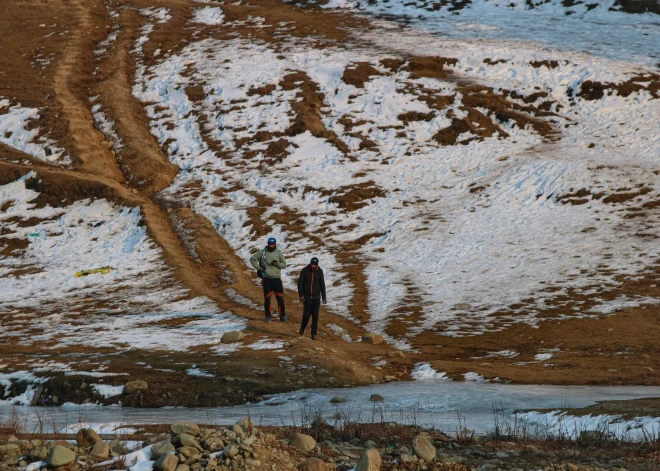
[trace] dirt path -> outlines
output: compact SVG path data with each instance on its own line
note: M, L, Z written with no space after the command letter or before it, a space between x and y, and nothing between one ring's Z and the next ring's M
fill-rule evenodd
M91 4L81 0L76 3L76 14L77 24L70 32L71 36L68 43L63 57L59 64L54 77L54 88L56 97L62 108L62 114L68 125L69 135L73 142L73 154L79 162L78 167L83 172L111 179L117 182L124 183L124 177L118 167L114 154L102 143L105 139L102 133L94 128L91 113L81 98L74 90L80 93L80 84L86 80L85 74L90 73L84 63L84 57L86 49L89 45L89 38L95 26L91 18Z

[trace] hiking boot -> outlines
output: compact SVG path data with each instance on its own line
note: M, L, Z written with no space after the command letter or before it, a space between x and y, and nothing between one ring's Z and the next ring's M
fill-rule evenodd
M270 322L272 320L272 316L268 315L270 316L266 316L265 321L266 322Z
M311 338L313 340L317 340L317 336L316 335L312 335Z
M299 335L302 336L304 335L304 330L302 329L299 330Z
M281 316L280 319L281 322L287 322L287 317L285 316Z

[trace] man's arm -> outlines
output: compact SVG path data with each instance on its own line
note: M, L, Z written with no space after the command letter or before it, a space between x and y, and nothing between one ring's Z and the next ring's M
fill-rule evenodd
M300 300L304 299L303 289L304 285L305 270L303 268L300 273L298 281L298 292Z
M327 301L326 293L326 289L324 279L324 275L322 271L321 274L319 281L320 285L320 289L322 297L323 302L326 303Z
M287 267L286 262L284 256L282 252L280 252L280 259L277 263L277 267L280 269L284 269Z
M258 252L251 256L250 261L251 265L258 271L264 270L263 269L259 264L260 255L261 251L258 251Z

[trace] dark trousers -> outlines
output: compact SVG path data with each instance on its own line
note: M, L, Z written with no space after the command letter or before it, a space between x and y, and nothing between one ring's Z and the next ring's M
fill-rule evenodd
M271 317L271 295L275 294L277 301L279 312L281 318L285 317L284 291L282 282L280 278L263 278L262 283L265 301L264 302L264 308L266 317Z
M312 318L311 333L312 336L316 336L318 327L318 320L320 304L321 299L306 299L304 302L304 307L302 320L300 330L303 333L309 321L310 317Z

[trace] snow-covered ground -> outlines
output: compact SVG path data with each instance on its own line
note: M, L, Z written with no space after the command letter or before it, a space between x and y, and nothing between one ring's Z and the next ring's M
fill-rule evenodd
M140 224L141 216L139 209L117 206L105 200L78 200L67 206L55 207L37 201L41 194L27 187L28 181L39 177L31 173L14 182L0 187L0 225L3 229L1 240L11 248L0 260L0 312L3 316L3 327L0 338L20 338L23 345L76 346L155 349L185 351L192 346L217 342L224 331L244 329L244 322L228 313L219 311L216 305L206 298L190 298L186 289L175 280L161 258L161 251L148 236L146 227ZM109 272L76 277L78 271L101 267L113 267ZM178 318L191 318L176 330L168 327L167 322Z
M577 318L657 300L622 296L607 301L600 296L620 286L620 276L635 277L657 262L660 252L654 236L658 231L658 211L642 205L658 199L659 176L651 171L660 161L660 106L649 92L641 91L625 97L612 94L591 101L577 95L586 80L617 83L654 71L630 49L625 59L564 50L563 43L544 46L507 35L507 40L449 39L428 32L423 18L406 28L382 19L374 29L360 32L360 43L315 50L303 40L286 41L276 49L262 42L203 39L140 73L133 93L147 104L153 134L168 147L170 160L184 170L165 193L186 201L195 211L206 216L242 259L261 247L263 237L258 237L248 209L261 206L260 222L269 227L289 258L294 275L312 255L318 255L329 279L331 310L347 316L354 289L340 256L349 244L362 237L360 252L369 293L369 328L383 332L412 295L423 307L423 317L407 332L407 338L430 328L446 335L477 334L519 322L535 325L549 306L568 306ZM459 81L493 87L496 93L515 92L524 98L541 91L545 97L525 102L511 94L507 102L522 106L547 100L550 116L536 115L559 132L550 139L529 125L521 127L491 109L475 108L508 135L487 137L464 131L456 140L466 145L441 145L433 136L465 116L469 89ZM404 69L389 70L379 60L414 55L456 58L451 79L419 77ZM323 95L318 115L326 134L289 130L296 122L296 105L311 88ZM374 190L356 210L341 205L332 199L358 185ZM592 40L627 16L613 12L594 13L599 18L588 31ZM368 62L375 72L361 87L341 79L357 62ZM567 204L561 197L587 188L589 197L583 204ZM430 106L424 96L452 97L445 109ZM567 293L591 298L592 305L583 309L584 301L556 301ZM185 91L189 86L203 87L204 99L193 102ZM429 120L407 120L401 116L413 112L433 115ZM650 16L633 16L646 25ZM268 147L281 147L274 158ZM202 190L188 191L194 181ZM407 339L392 339L404 347ZM284 280L293 289L293 276ZM547 60L558 64L538 65Z

